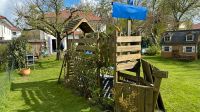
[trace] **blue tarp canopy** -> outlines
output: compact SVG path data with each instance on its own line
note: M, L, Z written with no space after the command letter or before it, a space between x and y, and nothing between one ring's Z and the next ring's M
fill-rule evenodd
M117 2L113 2L113 10L112 17L121 18L131 19L140 20L146 20L147 14L147 8L143 7L136 6L124 4Z

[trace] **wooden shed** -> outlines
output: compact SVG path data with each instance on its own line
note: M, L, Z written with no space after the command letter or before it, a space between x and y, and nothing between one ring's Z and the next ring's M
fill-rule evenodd
M200 29L197 29L193 30L186 30L172 31L168 31L164 33L161 42L162 48L161 55L162 57L169 58L181 59L188 60L196 60L198 59L200 40Z
M33 54L35 57L39 57L41 55L41 51L42 51L44 44L45 46L45 41L43 40L28 40L28 42L31 46L32 50L31 48Z

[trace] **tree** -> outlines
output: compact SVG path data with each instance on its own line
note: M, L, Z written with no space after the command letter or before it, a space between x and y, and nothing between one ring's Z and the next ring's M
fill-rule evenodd
M64 29L68 22L73 19L76 18L75 13L79 11L80 10L75 9L71 9L67 10L69 14L69 16L67 17L63 17L63 15L61 15L61 11L63 11L64 7L64 0L29 0L31 1L27 1L23 6L19 7L16 8L16 12L18 17L18 21L22 22L27 25L33 29L37 29L45 32L46 33L51 35L57 38L57 54L56 59L59 60L61 59L61 52L60 48L61 44L61 40L64 38L65 34L65 29Z
M200 7L200 1L198 0L166 0L164 1L163 2L163 6L165 6L165 10L167 10L172 15L173 21L173 30L178 30L180 24L180 20L181 21L185 19L191 19L198 11L195 10Z

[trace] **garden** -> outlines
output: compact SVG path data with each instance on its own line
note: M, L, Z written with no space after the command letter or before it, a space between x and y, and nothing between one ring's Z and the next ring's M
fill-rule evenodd
M1 102L1 106L4 112L15 111L20 111L24 112L31 111L42 111L46 112L50 111L61 112L78 112L82 110L90 110L96 112L100 111L98 107L94 107L90 105L87 100L80 96L75 92L70 89L63 86L57 84L58 75L60 71L61 61L55 61L55 56L50 56L52 57L43 58L38 61L36 67L28 77L22 77L18 74L16 72L12 73L11 91L7 91L7 98L0 101L6 100L3 107ZM200 102L199 97L200 89L199 84L200 86L200 78L199 74L200 70L200 61L188 62L179 61L170 59L164 59L159 56L145 56L144 59L145 59L162 69L169 71L169 77L167 80L163 80L161 87L161 91L166 108L168 112L186 112L190 111L197 112L200 108L199 106ZM1 74L0 79L4 78L5 74Z
M30 111L59 112L134 112L152 112L157 111L168 112L185 112L192 111L196 112L200 110L200 94L200 78L199 74L200 61L182 61L171 59L165 59L160 56L160 47L155 37L151 41L155 44L148 48L144 54L150 56L141 56L141 50L142 36L136 36L138 33L131 34L131 19L145 20L147 15L147 9L143 7L138 9L139 15L131 17L129 12L123 16L122 11L126 12L127 5L116 2L113 2L113 13L112 17L129 19L126 21L128 26L126 34L120 30L121 25L113 25L113 32L109 34L102 32L96 32L85 18L78 18L68 21L63 21L69 24L63 24L67 31L63 31L62 26L50 28L57 33L51 33L54 31L47 30L48 33L54 34L57 39L57 54L41 56L33 63L33 67L28 66L27 54L32 53L31 48L27 42L26 38L21 37L12 39L7 45L1 45L0 60L0 111L5 112L15 111L24 112ZM62 39L63 38L66 33L67 50L63 53L60 48ZM82 30L83 35L79 35L79 39L75 39L75 33L77 29ZM29 18L27 22L35 23L34 19ZM37 22L32 27L40 28ZM72 34L73 38L68 38L68 34ZM40 22L45 22L43 15ZM121 11L117 10L120 8L124 10ZM58 17L55 23L58 23ZM137 7L132 6L133 9ZM45 24L49 22L48 20Z

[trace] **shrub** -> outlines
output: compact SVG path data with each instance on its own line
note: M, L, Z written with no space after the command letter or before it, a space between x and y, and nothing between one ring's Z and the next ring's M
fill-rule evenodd
M160 53L160 49L159 46L153 45L151 46L147 49L146 54L151 56L156 55Z
M13 61L9 61L9 66L11 66L14 61L14 68L21 68L25 67L25 60L27 45L27 40L25 38L21 37L20 37L16 39L14 39L10 42L8 44L8 50L9 60L11 60Z
M7 45L0 45L0 71L5 71L7 63Z

